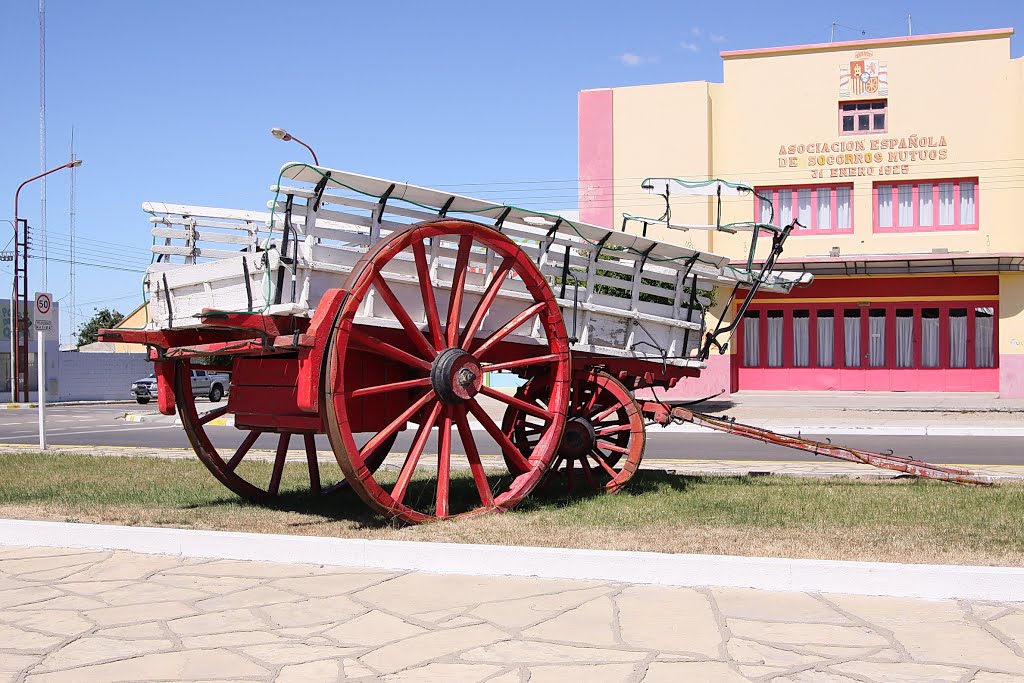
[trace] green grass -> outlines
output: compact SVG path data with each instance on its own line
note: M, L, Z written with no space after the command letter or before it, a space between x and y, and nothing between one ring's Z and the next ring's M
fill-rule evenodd
M248 504L223 487L198 461L41 454L0 455L0 516L9 517L333 536L685 552L918 562L1024 565L1024 485L1016 483L984 488L912 480L866 481L842 479L821 480L780 477L687 477L640 471L624 492L616 496L572 497L554 487L532 494L513 512L413 527L401 527L374 514L349 490L330 497L314 497L305 492L307 474L303 464L287 465L280 498L271 507ZM476 500L472 482L464 473L453 476L453 507L469 506ZM410 500L431 500L434 479L422 474L410 490ZM270 463L245 463L247 477L269 478ZM325 475L337 469L322 464Z

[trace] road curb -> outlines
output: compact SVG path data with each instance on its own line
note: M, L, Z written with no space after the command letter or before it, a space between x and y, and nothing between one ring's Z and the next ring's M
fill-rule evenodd
M816 592L915 598L1024 601L1024 568L949 565L929 565L615 551L332 538L15 520L0 520L0 545L14 545L113 550L214 559L248 560L292 564L307 564L472 575L513 576L605 581L676 586L737 587L786 592Z

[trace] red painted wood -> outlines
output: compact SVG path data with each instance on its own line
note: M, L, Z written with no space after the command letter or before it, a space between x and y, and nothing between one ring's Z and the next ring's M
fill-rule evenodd
M802 299L821 298L846 298L852 302L870 301L872 297L914 297L973 296L981 298L996 298L999 294L999 280L997 275L959 276L862 277L854 278L832 277L819 277L809 286L793 290L792 294L758 293L755 302L778 300L782 304L787 299L798 297Z
M174 387L174 376L176 363L167 361L159 361L154 363L154 373L157 379L158 399L158 408L160 413L166 415L174 415L176 399Z
M314 338L313 347L300 349L298 356L297 390L297 407L304 413L319 413L319 396L324 358L336 316L346 295L343 289L330 289L323 296L317 306L307 332Z

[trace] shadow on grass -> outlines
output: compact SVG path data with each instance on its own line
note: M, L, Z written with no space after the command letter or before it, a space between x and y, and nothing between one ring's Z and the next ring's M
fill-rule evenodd
M359 528L374 529L402 527L404 522L376 512L353 491L347 487L331 494L315 495L307 490L291 490L283 492L273 500L260 504L249 502L231 495L188 507L192 509L225 507L229 506L256 507L311 516L309 523L297 522L293 526L318 524L325 520L345 521ZM638 472L616 496L634 498L650 495L684 493L693 487L708 483L728 481L741 485L754 485L756 477L740 476L727 478L679 475L645 470ZM565 477L552 478L547 486L538 486L513 509L525 513L570 509L610 494L583 491L578 482L575 490L569 491ZM480 508L480 498L472 478L468 474L454 473L450 482L449 506L454 515ZM418 512L434 514L436 478L419 476L410 484L404 502ZM506 474L488 476L491 491L504 490L512 478Z

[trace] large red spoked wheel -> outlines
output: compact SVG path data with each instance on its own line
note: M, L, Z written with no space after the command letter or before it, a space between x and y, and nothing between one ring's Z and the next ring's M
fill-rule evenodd
M548 475L562 477L570 494L578 484L588 491L616 493L633 477L641 462L646 442L645 423L639 406L625 386L609 374L589 367L573 372L569 417L560 447ZM533 415L511 405L506 411L502 428L521 452L528 453L536 442L539 428ZM531 380L517 391L516 398L525 404L537 407L542 405L550 378L542 375ZM506 463L512 472L518 472L515 460L506 457Z
M269 503L279 496L284 468L291 444L301 442L309 477L309 492L316 494L332 494L348 486L344 478L324 487L317 457L314 431L290 431L272 428L248 428L242 442L225 459L216 448L207 427L216 420L231 415L231 401L214 409L200 414L192 394L189 363L179 361L175 366L174 380L176 403L186 435L198 457L216 478L237 495L256 503ZM239 467L264 433L276 438L273 466L270 475L260 481L245 477ZM394 441L393 437L381 442L374 452L367 457L367 467L376 470L387 456Z
M335 321L327 362L323 407L328 435L339 463L354 491L379 513L413 523L513 507L536 486L555 453L565 425L569 391L570 356L563 318L550 288L536 266L516 244L492 228L468 221L442 220L396 231L369 250L355 267L344 285L348 295ZM544 394L544 407L520 405L536 417L539 432L529 455L520 452L481 407L475 396L482 394L518 406L519 400L488 388L484 375L501 370L523 373L542 369L552 378ZM515 477L487 478L468 419L471 414L519 467ZM380 443L412 425L417 427L397 476L372 472L367 456ZM363 387L361 367L377 362L403 364L406 378ZM366 399L401 392L402 401L382 420L364 410ZM473 484L464 479L452 482L453 448L453 434L457 429ZM436 475L433 481L413 478L437 428ZM380 427L361 449L353 436L360 424L376 418ZM493 269L480 275L480 262L493 263ZM431 270L442 270L436 284ZM382 317L393 321L390 327L382 322ZM499 292L504 284L513 292Z

